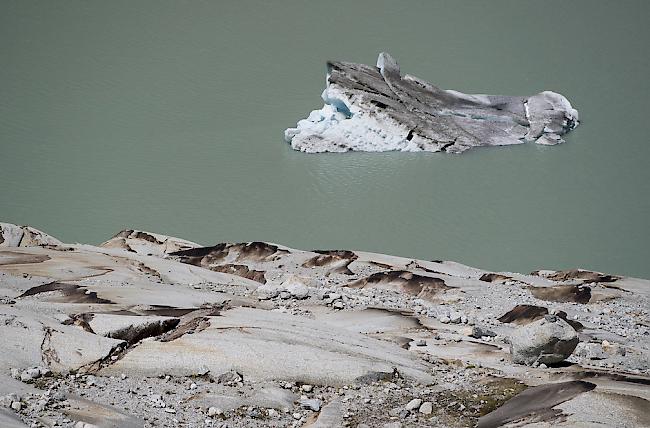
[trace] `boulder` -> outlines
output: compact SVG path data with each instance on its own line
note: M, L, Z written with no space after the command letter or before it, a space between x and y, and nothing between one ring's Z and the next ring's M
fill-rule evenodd
M99 245L104 248L117 248L138 254L151 255L161 257L174 252L196 248L200 246L199 244L178 238L144 231L129 229L119 232L107 241Z
M29 226L20 226L8 223L4 223L0 222L0 247L26 247L52 245L62 245L61 241L39 230Z
M279 286L275 284L267 283L268 284L263 284L258 287L255 291L256 296L261 300L265 300L272 299L278 296L283 289Z
M311 281L307 278L303 278L299 276L295 275L288 275L282 283L282 287L291 294L291 296L297 299L304 299L308 297L310 292L309 285L308 285Z
M551 364L561 362L571 355L579 341L576 331L565 321L554 315L546 315L544 318L517 329L513 333L510 338L510 349L512 361L519 364L531 365L537 363Z
M234 369L246 379L254 382L283 380L320 385L342 385L354 383L356 379L373 372L393 372L396 368L401 376L427 384L433 380L426 366L412 353L395 344L343 329L319 320L313 320L288 314L250 308L234 308L223 312L219 317L211 317L208 327L193 334L186 334L170 342L145 341L108 367L99 372L106 375L155 376L162 372L175 376L188 376L207 369L212 373L221 373Z

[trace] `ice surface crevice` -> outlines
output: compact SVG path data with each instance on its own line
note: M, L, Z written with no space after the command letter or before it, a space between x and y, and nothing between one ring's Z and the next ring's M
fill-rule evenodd
M463 152L473 147L519 144L531 141L546 145L563 143L562 136L579 125L578 113L564 96L548 90L528 97L474 94L442 89L409 74L402 77L398 63L388 54L380 53L376 67L360 64L341 62L329 62L325 89L322 94L324 105L321 109L312 111L307 118L299 121L296 127L285 130L285 140L296 150L306 152L393 151Z

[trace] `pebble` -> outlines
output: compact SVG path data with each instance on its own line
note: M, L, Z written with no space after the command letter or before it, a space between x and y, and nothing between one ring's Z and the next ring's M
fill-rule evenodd
M20 380L24 382L28 382L35 379L39 378L41 375L41 371L37 368L32 368L30 369L24 370L20 375Z
M212 417L223 414L223 412L221 409L214 407L210 407L207 413L209 417Z
M405 409L411 411L417 409L421 406L422 402L422 400L418 398L414 398L416 399L412 399L405 407Z
M424 402L419 408L419 412L425 415L430 415L433 411L433 404L430 402Z
M20 411L22 408L22 403L18 401L15 401L11 403L11 408L15 411Z
M315 412L319 411L321 407L321 401L317 399L300 399L299 404L304 408L309 409Z
M313 389L313 386L308 384L305 384L301 386L302 391L310 393Z

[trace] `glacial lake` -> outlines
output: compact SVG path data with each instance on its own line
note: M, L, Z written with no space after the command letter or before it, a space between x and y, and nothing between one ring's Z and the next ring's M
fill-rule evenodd
M126 227L178 236L205 244L227 241L265 240L303 249L358 249L426 259L446 259L488 269L528 272L540 268L583 268L650 278L650 146L648 136L650 2L644 1L344 1L184 1L180 0L66 1L0 0L0 220L33 225L67 242L99 243ZM567 137L567 143L553 148L531 145L473 150L463 154L360 153L311 155L295 152L283 141L283 130L322 105L320 98L325 82L325 60L334 59L374 64L379 51L391 52L404 71L443 87L473 93L527 95L550 89L565 95L579 111L583 123Z

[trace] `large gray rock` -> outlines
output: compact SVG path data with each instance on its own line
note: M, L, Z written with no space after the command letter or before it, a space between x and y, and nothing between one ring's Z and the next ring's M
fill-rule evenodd
M51 370L58 373L73 370L81 370L109 357L116 348L126 345L124 341L105 337L93 334L72 326L60 324L56 319L26 310L5 305L0 305L0 370L8 370L12 368L25 368L45 365Z
M4 223L0 222L0 247L26 247L50 245L60 245L61 241L39 230L29 226L20 226L8 223Z
M510 338L510 348L512 361L519 364L531 365L535 363L544 364L558 363L569 357L576 347L579 341L576 331L565 321L554 315L546 315L544 318L517 329L513 333Z
M128 229L121 231L99 246L106 248L118 248L140 254L159 256L161 257L167 254L178 251L199 247L200 245L193 242L178 238L154 233L137 230Z
M578 125L578 113L564 96L550 91L545 91L532 96L471 95L451 90L444 90L411 75L401 76L398 64L389 54L380 53L376 67L346 62L328 62L327 88L322 95L325 106L320 110L312 111L308 118L298 122L297 127L285 130L285 139L296 150L307 152L390 151L462 152L473 147L510 145L533 141L539 144L554 145L563 142L561 136Z
M271 311L246 308L235 308L224 312L219 317L209 317L209 326L200 332L184 335L170 342L144 341L122 358L100 372L109 375L124 373L134 376L155 376L161 373L184 376L200 373L222 373L233 369L251 381L295 381L313 384L341 385L353 383L358 379L373 373L393 373L395 368L403 376L427 385L433 380L426 366L411 353L394 344L349 331L323 322Z

